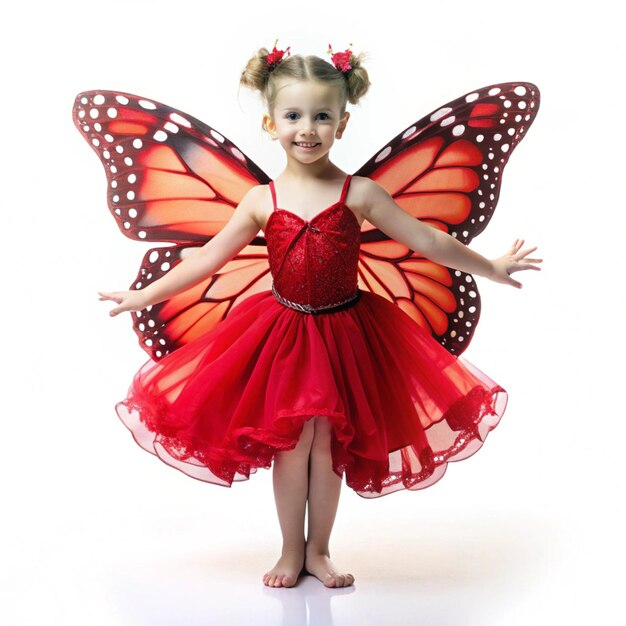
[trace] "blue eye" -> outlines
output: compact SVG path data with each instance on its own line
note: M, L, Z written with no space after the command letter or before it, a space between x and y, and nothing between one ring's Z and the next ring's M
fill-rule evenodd
M290 121L294 121L297 119L298 115L296 112L290 112L284 117ZM324 116L320 118L324 121L331 119L327 112L323 112L318 114L318 116Z

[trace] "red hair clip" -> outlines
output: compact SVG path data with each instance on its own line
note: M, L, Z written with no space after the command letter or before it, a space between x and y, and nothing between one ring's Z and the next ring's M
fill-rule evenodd
M275 47L279 39L276 39L273 49L270 53L266 55L266 62L269 67L269 71L273 71L276 67L283 59L284 54L287 53L288 57L290 54L290 47L288 47L284 50L279 50Z
M331 61L334 66L344 74L352 69L352 65L350 65L350 59L352 54L350 49L353 45L351 43L349 48L342 52L333 53L332 47L330 43L327 53L331 56Z

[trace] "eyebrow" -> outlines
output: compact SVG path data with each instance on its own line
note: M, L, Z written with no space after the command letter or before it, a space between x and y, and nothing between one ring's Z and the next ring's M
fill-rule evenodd
M300 112L302 110L297 107L287 107L282 109L283 113L285 111L296 111ZM316 109L317 112L328 111L332 111L332 107L322 107L324 108Z

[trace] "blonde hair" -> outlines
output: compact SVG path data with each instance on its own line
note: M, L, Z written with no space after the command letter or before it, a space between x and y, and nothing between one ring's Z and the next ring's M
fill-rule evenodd
M305 81L309 80L321 82L325 82L339 90L341 101L341 111L342 117L345 112L347 101L354 105L363 97L370 87L370 83L367 71L362 67L361 62L364 57L363 52L356 57L353 53L350 58L351 70L344 74L331 63L315 55L302 56L298 54L285 57L271 69L266 62L266 56L271 53L265 48L260 48L257 52L248 62L241 75L240 84L253 90L259 90L271 114L273 110L279 81L286 78Z

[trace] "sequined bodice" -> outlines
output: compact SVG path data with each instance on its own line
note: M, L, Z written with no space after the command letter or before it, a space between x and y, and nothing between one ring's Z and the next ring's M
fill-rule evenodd
M275 207L267 222L265 231L270 269L276 290L285 298L296 303L320 307L343 301L354 296L357 289L357 269L359 254L361 228L355 215L344 202L351 176L346 179L340 200L318 214L308 221L287 210L276 208L275 192L272 188Z

